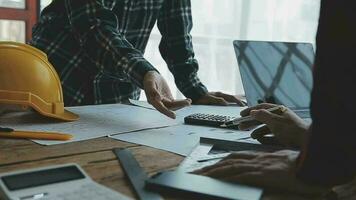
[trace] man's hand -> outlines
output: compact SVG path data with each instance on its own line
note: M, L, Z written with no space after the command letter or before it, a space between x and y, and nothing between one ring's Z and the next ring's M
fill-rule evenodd
M190 99L180 100L174 100L168 85L167 83L162 76L158 73L154 71L150 71L145 74L143 83L144 89L147 99L148 102L160 112L173 119L176 117L175 113L171 110L177 110L184 107L188 106L192 103Z
M246 116L250 115L260 123L266 124L266 126L263 126L253 131L251 137L258 140L263 144L263 136L271 133L275 135L278 142L284 145L294 147L301 147L305 141L307 136L307 131L309 127L309 124L295 114L294 112L287 108L285 112L281 115L272 113L266 110L267 109L278 106L278 105L264 103L253 107L246 109L241 112L241 116ZM250 128L256 125L256 123L242 123L238 126L240 130L245 130Z
M221 105L225 106L230 104L228 103L235 103L240 106L246 106L246 104L237 96L227 94L220 92L209 92L204 96L192 103L195 103L193 104L212 105Z
M328 191L329 189L306 184L297 179L296 174L296 160L298 156L298 152L286 150L273 153L241 152L232 154L216 164L202 169L195 172L194 173L228 181L237 182L243 184L251 185L271 189L283 190L288 191L305 194L322 194Z

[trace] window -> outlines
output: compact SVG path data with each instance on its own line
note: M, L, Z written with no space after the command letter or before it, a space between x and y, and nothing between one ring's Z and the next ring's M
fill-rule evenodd
M52 0L40 0L40 5L41 11L48 5L50 4Z
M319 14L320 0L217 0L192 0L192 8L194 24L192 34L195 53L200 65L199 76L203 83L207 86L210 91L223 91L236 94L242 94L244 93L236 59L232 44L232 41L237 39L244 40L266 40L285 41L308 42L315 44L315 39ZM159 31L155 28L146 51L146 58L157 67L160 72L167 80L174 96L178 98L183 98L183 95L176 89L173 78L161 57L158 50L158 46L160 39Z
M38 18L39 7L38 0L0 0L0 40L8 40L22 42L29 41L31 38L33 25L35 24Z

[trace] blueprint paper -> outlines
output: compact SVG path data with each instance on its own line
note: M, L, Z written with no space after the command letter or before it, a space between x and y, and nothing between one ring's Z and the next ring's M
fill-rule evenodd
M221 115L225 115L239 118L241 110L245 108L237 106L218 106L196 105L191 105L193 106L186 107L176 111L178 126L174 126L158 129L146 130L142 131L110 136L112 138L127 142L139 144L175 153L180 155L187 156L199 142L199 137L208 137L229 140L242 140L250 136L251 132L226 129L215 128L200 126L184 125L184 117L196 113L203 113ZM141 107L152 109L152 108L146 101L140 101L130 100L131 103Z
M146 101L142 101L129 99L130 104L132 104L132 105L140 107L149 109L156 110L153 106Z
M221 160L222 158L221 159L217 159L211 160L204 162L198 162L198 161L200 158L208 156L213 147L213 144L198 144L192 151L182 162L177 169L178 170L187 173L192 172L199 169L215 164ZM226 153L221 154L225 156L229 155Z
M196 113L214 114L219 115L225 115L233 117L240 117L240 112L247 107L240 107L236 105L222 106L201 105L191 105L191 106L183 108L179 110L175 111L178 120L182 123L184 122L184 117ZM148 109L156 109L147 102L148 101L143 101L131 100L130 98L130 103L136 106L137 106Z
M41 116L35 112L19 113L11 113L0 116L0 123L2 127L9 127L18 130L46 131L51 132L57 132L71 134L75 137L69 141L55 141L35 140L35 142L44 145L48 145L59 144L96 138L113 134L117 134L146 129L177 125L178 122L167 117L154 110L150 110L134 106L119 104L111 104L109 105L83 106L79 107L72 107L66 108L70 111L80 115L80 120L73 122L67 122L57 121Z
M224 129L207 127L199 126L185 125L181 124L182 125L173 126L164 128L147 130L136 132L128 133L112 136L109 137L116 139L127 142L139 144L167 151L181 155L186 156L190 154L190 153L199 142L200 137L204 137L221 139L228 140L242 140L250 136L251 131L243 131Z

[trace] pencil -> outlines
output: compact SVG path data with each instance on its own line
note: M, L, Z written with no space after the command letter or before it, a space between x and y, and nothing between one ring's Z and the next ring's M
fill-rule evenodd
M10 129L6 129L2 128L0 131L0 138L5 138L24 139L28 139L47 140L55 140L64 141L69 140L74 137L73 136L69 134L65 134L52 132L47 132L27 131L23 131ZM3 130L7 130L8 131L3 131Z
M239 124L245 122L252 121L255 119L251 116L247 116L243 117L237 118L233 120L232 120L221 125L221 127L225 127L224 128L238 125ZM280 114L284 113L287 109L283 106L278 106L274 107L271 108L265 110L276 114Z

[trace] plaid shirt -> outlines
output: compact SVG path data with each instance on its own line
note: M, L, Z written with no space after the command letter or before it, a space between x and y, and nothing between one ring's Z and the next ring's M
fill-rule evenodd
M138 100L142 86L145 73L155 69L143 56L151 31L156 22L162 36L159 48L161 54L175 78L176 85L184 95L194 100L207 93L207 90L197 77L198 65L194 55L190 31L192 27L191 7L190 0L55 0L42 12L40 20L33 30L33 38L30 44L44 51L60 76L63 89L65 106L126 102L130 98Z

